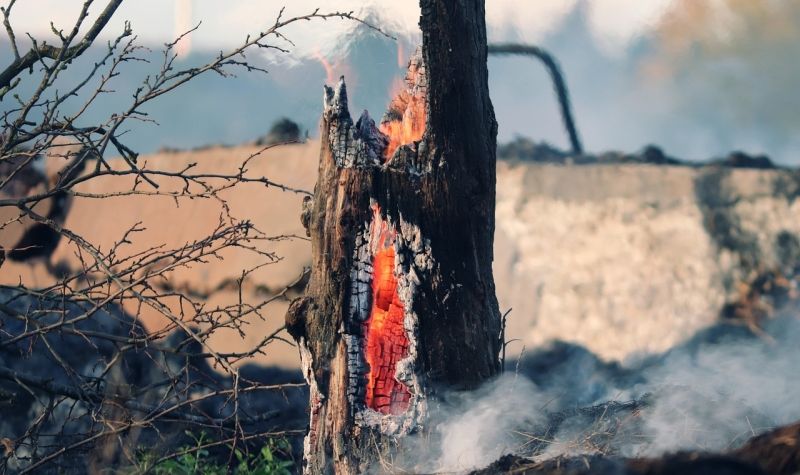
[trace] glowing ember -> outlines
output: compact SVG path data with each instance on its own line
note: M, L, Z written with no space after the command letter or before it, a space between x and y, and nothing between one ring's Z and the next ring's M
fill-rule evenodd
M394 233L390 231L376 210L372 228L379 233L378 246L373 258L372 297L372 306L369 318L366 323L366 360L369 365L365 401L368 407L384 414L400 414L408 408L410 393L407 387L395 378L396 364L402 359L408 356L409 341L404 326L404 306L398 295L397 289L398 285L395 270Z
M400 91L390 103L389 108L380 125L380 130L389 137L389 143L384 152L384 159L390 160L399 146L421 140L426 127L426 91L427 81L419 50L412 57L409 63L408 70L404 83L400 85Z

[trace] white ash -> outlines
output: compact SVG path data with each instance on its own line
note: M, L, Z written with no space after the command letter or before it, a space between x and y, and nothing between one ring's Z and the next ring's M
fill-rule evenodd
M382 154L387 144L388 138L378 130L373 120L365 110L356 124L353 124L348 108L346 86L343 76L334 89L328 86L324 86L323 106L323 117L329 128L329 146L333 157L337 165L341 168L361 168L371 166L380 166Z

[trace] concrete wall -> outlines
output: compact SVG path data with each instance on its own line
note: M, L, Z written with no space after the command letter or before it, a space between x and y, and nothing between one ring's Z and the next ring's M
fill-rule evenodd
M578 343L607 359L622 359L640 353L666 350L716 320L724 303L738 299L743 284L762 271L794 267L793 237L800 233L800 205L796 200L797 174L790 171L642 165L598 165L564 166L516 162L499 163L495 274L502 308L511 309L508 334L522 340L513 344L513 353L557 338Z
M795 201L800 181L795 172L784 171L643 165L593 165L565 166L503 161L498 164L498 189L495 275L502 311L511 308L506 339L520 339L507 347L512 355L555 338L578 343L607 359L623 359L639 353L664 350L717 320L722 304L737 298L741 285L765 269L779 268L792 275L800 252L800 205ZM108 249L132 224L141 221L148 230L139 234L130 252L161 242L173 246L204 236L217 222L222 209L214 200L183 201L178 207L170 200L138 197L101 200L76 199L66 225ZM248 184L228 194L234 216L251 219L266 234L305 236L299 220L301 196ZM250 174L311 191L316 174L319 144L311 142L274 149L250 163ZM248 299L263 299L293 281L309 261L309 243L301 238L265 244L284 259L258 270L248 286ZM140 161L176 170L196 161L199 171L231 172L257 148L245 146L143 156ZM174 274L174 285L204 292L240 275L252 258L245 252L231 252L224 258ZM286 302L275 302L262 319L250 321L244 339L234 332L216 338L219 351L240 349L260 340L264 333L282 324ZM6 261L0 274L1 283L42 286L51 280L40 264L33 269ZM260 361L290 366L296 364L296 350L280 343ZM85 184L82 191L112 191L128 183L100 180ZM63 241L53 258L77 265L74 246ZM235 292L215 293L209 305L231 304L238 298ZM0 243L7 246L17 230L0 231ZM142 315L147 326L158 327L160 316Z

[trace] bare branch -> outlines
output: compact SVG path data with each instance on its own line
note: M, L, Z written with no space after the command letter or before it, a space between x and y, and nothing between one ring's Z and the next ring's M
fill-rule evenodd
M246 56L252 51L287 52L293 43L281 30L300 21L341 20L357 22L389 36L348 12L319 12L286 19L282 12L258 34L194 67L178 67L176 43L198 29L200 23L163 47L153 73L144 79L121 109L101 120L89 119L99 103L112 93L127 61L152 61L151 51L138 45L130 25L98 49L97 59L78 65L123 0L103 2L105 9L83 35L93 0L86 0L71 27L50 26L58 44L51 45L31 37L31 48L22 55L13 30L12 0L1 11L15 60L0 75L0 94L13 100L0 115L0 208L9 212L0 228L21 224L25 229L22 237L0 253L14 262L42 263L50 275L43 280L0 283L0 350L6 355L0 368L0 393L17 401L32 401L26 414L8 414L22 425L4 439L7 457L0 457L0 469L24 473L59 467L78 457L112 457L115 463L135 463L137 446L159 440L173 448L157 456L164 461L184 451L174 449L184 431L212 430L216 438L206 446L228 445L245 451L263 437L299 435L304 424L305 384L298 375L288 373L275 381L248 375L243 366L272 351L275 345L294 345L284 329L282 304L305 287L308 270L286 285L269 288L255 277L282 260L271 245L287 240L309 240L304 236L264 232L247 219L236 217L228 193L246 184L309 197L310 191L262 175L253 163L267 151L288 143L268 145L246 153L229 171L206 171L194 162L171 170L162 163L148 163L124 142L129 123L155 123L146 113L145 105L208 72L231 78L236 71L268 72ZM210 230L186 242L142 246L137 242L147 223L132 223L109 244L100 245L92 234L71 229L66 213L78 198L90 208L96 200L128 196L166 199L178 206L188 200L204 200L220 214ZM246 254L245 263L229 277L199 287L187 284L180 275L216 261L224 261L231 251ZM223 351L214 343L223 334L247 336L248 345ZM40 171L40 161L58 162L59 173L47 177ZM68 260L50 262L59 242L68 249ZM90 186L102 179L121 185L101 192ZM31 81L27 98L13 90L23 80ZM271 327L252 338L254 324L267 321ZM64 70L82 68L77 79L67 79ZM142 319L160 319L159 326L144 327ZM109 148L123 160L109 160ZM22 74L37 69L38 76Z
M21 59L15 46L15 60L0 73L0 88L5 88L11 85L12 80L38 62L45 58L53 59L72 58L80 56L93 42L106 25L123 0L110 0L106 7L83 38L77 45L70 47L66 45L59 48L44 43L40 45L34 42L34 46ZM88 8L93 0L87 0L84 4L80 18L75 27L74 35L79 27L88 12ZM8 16L13 2L4 10L4 24L8 23ZM10 37L14 36L8 24L6 27Z

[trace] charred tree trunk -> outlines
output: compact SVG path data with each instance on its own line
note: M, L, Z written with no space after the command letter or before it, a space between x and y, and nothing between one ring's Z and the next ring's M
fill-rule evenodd
M483 0L421 0L423 46L410 63L404 91L394 99L379 126L365 113L354 123L349 114L344 79L334 88L325 87L319 174L314 196L304 204L303 220L312 242L312 272L305 296L293 302L287 315L287 327L300 345L305 375L311 387L311 415L305 450L307 473L362 473L376 462L383 452L392 452L402 436L422 429L430 403L442 389L471 389L500 371L501 326L492 273L495 197L496 124L487 85L487 51Z

